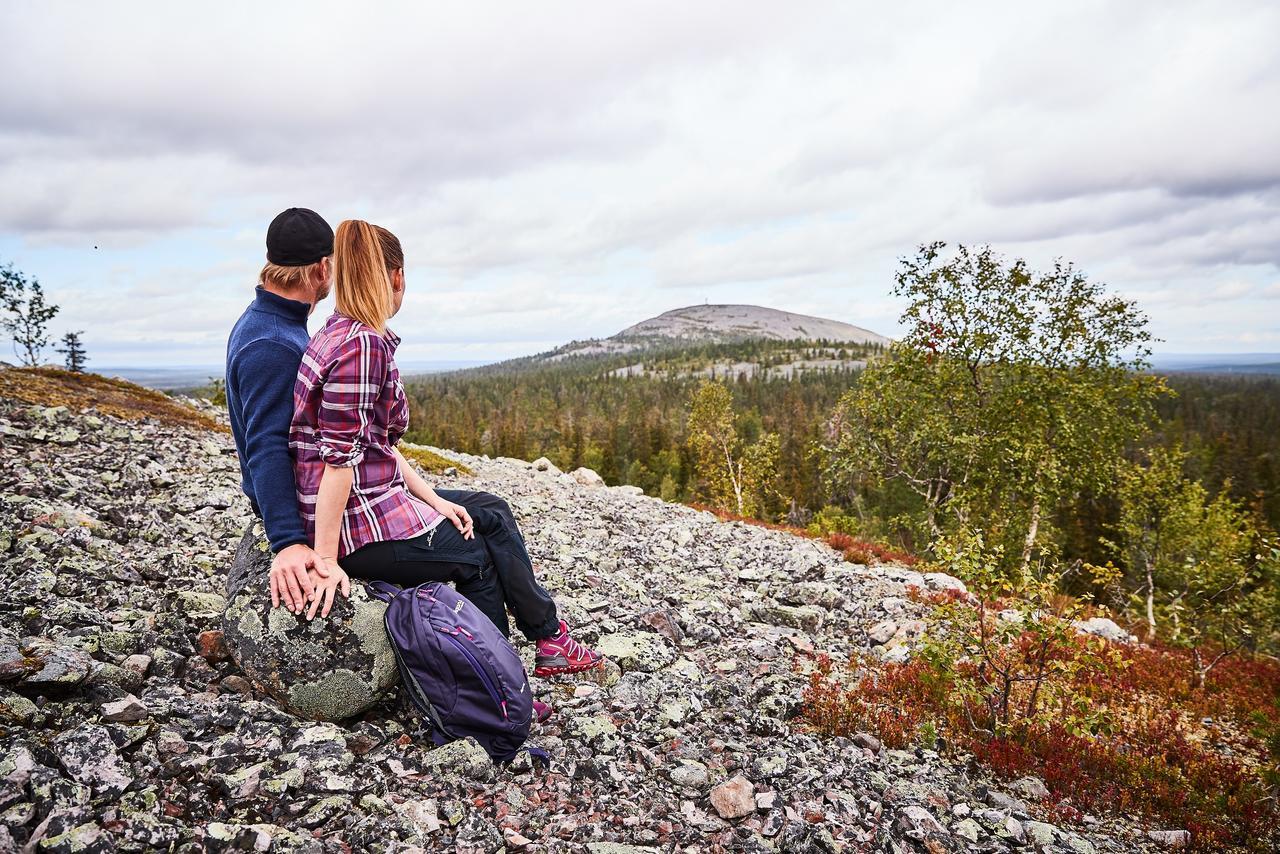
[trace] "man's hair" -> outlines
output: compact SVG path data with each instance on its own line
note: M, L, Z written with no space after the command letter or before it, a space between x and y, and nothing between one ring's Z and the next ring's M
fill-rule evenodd
M294 290L305 286L311 281L313 274L318 270L324 259L311 264L302 266L285 266L269 263L265 264L261 271L259 279L260 283L270 282L287 290Z
M394 303L381 243L373 226L361 220L346 220L339 225L335 238L334 268L337 311L384 334L386 321L392 314Z

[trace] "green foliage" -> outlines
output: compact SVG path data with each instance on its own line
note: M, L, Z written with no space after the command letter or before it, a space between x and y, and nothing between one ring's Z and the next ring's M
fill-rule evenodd
M1124 556L1128 572L1125 588L1132 591L1147 623L1149 640L1158 634L1192 651L1193 679L1198 684L1226 656L1245 646L1268 645L1280 618L1276 610L1278 562L1274 545L1262 540L1253 517L1225 493L1212 497L1202 484L1185 476L1186 454L1179 449L1156 448L1148 454L1147 461L1123 465L1117 484L1119 515L1110 544Z
M858 385L841 399L827 453L829 476L841 483L899 484L917 496L919 529L931 540L965 525L981 528L1004 547L1004 570L1026 572L1036 552L1053 553L1055 544L1048 524L1055 509L1081 491L1105 488L1126 446L1144 434L1154 421L1153 401L1165 390L1161 379L1140 372L1149 349L1145 318L1132 303L1110 296L1068 264L1058 262L1046 273L1031 271L1022 259L1006 262L986 247L973 252L962 246L948 256L940 243L922 247L916 259L904 259L894 293L911 301L901 320L908 333L865 371Z
M74 373L83 373L87 359L80 337L84 331L70 331L64 334L61 347L55 347L56 351L64 354L66 369Z
M59 307L46 302L42 287L36 278L29 279L10 265L0 266L0 310L3 314L0 318L0 326L12 340L15 353L25 366L34 367L39 365L42 351L50 342L47 329L48 321L58 314Z
M730 389L721 383L707 380L691 398L687 432L689 445L693 452L699 492L714 508L735 510L738 515L757 515L773 490L772 485L776 470L780 446L777 434L761 434L758 417L735 418ZM743 434L756 437L749 440Z

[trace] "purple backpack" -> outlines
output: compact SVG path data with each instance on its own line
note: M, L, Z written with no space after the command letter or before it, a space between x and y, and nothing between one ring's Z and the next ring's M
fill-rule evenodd
M370 593L388 604L385 621L408 697L429 722L436 745L471 736L498 762L507 762L520 751L529 734L532 720L532 697L522 660L509 642L485 615L447 584L432 581L405 590L386 582L376 581L368 583Z

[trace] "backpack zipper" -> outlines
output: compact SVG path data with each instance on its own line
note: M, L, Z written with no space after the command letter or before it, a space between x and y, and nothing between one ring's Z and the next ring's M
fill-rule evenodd
M486 668L458 637L461 629L456 627L453 631L437 625L436 630L441 633L462 653L479 675L491 698L503 715L504 720L509 720L507 709L507 703L501 697Z

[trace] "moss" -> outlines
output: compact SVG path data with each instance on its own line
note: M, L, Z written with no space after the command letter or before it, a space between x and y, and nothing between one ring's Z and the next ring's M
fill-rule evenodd
M228 428L209 416L182 404L160 392L118 379L112 379L90 373L75 373L52 367L35 368L7 368L0 371L0 396L33 404L47 406L62 406L78 411L92 408L99 413L131 421L153 419L167 425L229 432Z
M441 474L447 469L452 468L462 474L469 475L473 474L472 470L463 463L454 461L434 452L423 446L401 441L398 447L405 458L415 463L429 473Z
M346 669L337 669L315 681L291 686L289 690L289 704L291 709L301 715L317 720L339 720L358 714L366 709L373 703L375 696L372 687L353 671Z

